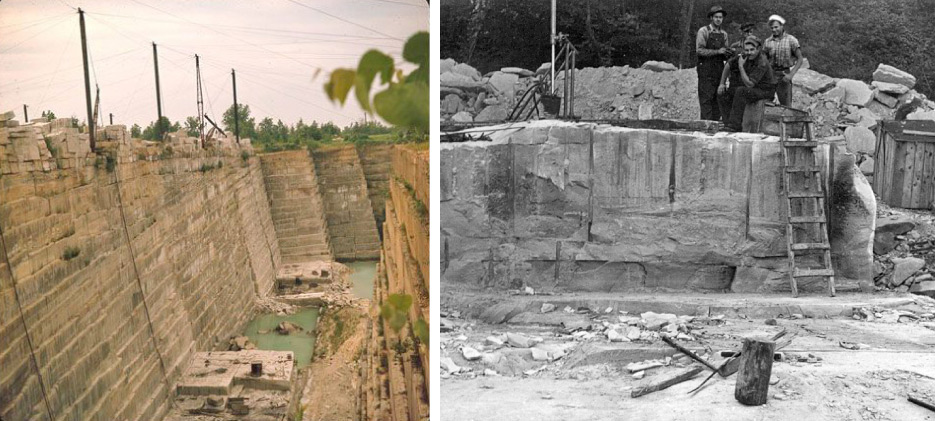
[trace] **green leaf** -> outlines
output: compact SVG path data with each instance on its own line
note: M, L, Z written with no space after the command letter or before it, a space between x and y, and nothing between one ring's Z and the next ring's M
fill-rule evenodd
M360 59L360 64L357 65L357 78L354 84L354 93L357 94L357 101L365 111L371 111L370 106L370 88L373 84L373 79L379 73L381 83L389 83L393 77L393 58L376 50L369 50Z
M388 299L389 304L393 306L398 312L406 313L409 309L412 304L412 296L407 294L391 294Z
M415 335L421 343L428 345L429 343L429 328L428 324L421 318L413 324L413 331Z
M330 100L335 101L335 100L339 101L342 106L344 105L348 94L352 86L354 86L356 77L356 71L349 69L336 69L331 74L330 81L325 84L324 89Z
M391 124L416 130L427 134L429 123L429 89L427 83L392 84L387 90L378 93L374 96L373 105L378 115Z
M404 46L403 53L403 58L408 61L417 64L421 66L428 67L430 58L429 49L429 32L421 31L409 38Z
M388 320L391 328L398 334L400 330L404 327L408 319L405 313L396 313L393 317Z

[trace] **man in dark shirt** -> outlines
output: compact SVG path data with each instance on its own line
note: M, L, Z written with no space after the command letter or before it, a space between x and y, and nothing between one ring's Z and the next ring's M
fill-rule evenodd
M756 36L750 36L743 41L744 53L737 58L736 64L742 85L735 90L732 96L730 114L725 124L728 130L741 131L744 110L747 104L762 100L772 99L775 94L776 86L776 77L766 55L761 53L762 43ZM726 93L726 88L722 83L718 89L719 93L723 91Z

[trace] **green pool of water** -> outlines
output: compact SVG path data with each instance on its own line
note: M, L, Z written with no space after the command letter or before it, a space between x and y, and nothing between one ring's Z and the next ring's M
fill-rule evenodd
M292 351L295 356L296 366L300 368L309 365L313 354L316 336L308 332L314 332L319 314L319 308L310 308L301 310L294 314L281 316L273 314L267 314L259 315L248 324L244 334L261 350ZM304 331L294 333L290 335L282 335L276 332L276 327L283 321L289 321L302 327ZM259 331L269 331L266 333L259 333Z
M352 286L352 291L355 296L363 298L372 299L373 295L373 287L376 276L377 261L357 261L355 262L348 262L344 264L351 268L351 272L349 276Z

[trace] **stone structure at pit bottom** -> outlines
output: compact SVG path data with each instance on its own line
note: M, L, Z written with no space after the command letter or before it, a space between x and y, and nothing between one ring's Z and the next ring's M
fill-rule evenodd
M441 145L441 265L445 282L500 290L533 287L535 291L611 292L656 289L752 292L788 292L784 193L781 184L779 139L760 135L711 135L543 121L496 133L493 141ZM868 200L852 200L833 208L830 230L834 264L839 273L839 291L858 289L857 279L844 276L869 273L875 203L860 171L828 171L839 165L854 165L854 160L839 159L843 152L839 145L830 144L819 147L819 158L827 185L851 190L831 192L832 198L871 195ZM824 283L820 279L799 284L804 291L823 291ZM860 178L846 182L830 178L838 174ZM870 226L870 230L856 232L838 227ZM842 254L840 244L852 247ZM847 207L860 205L856 213Z

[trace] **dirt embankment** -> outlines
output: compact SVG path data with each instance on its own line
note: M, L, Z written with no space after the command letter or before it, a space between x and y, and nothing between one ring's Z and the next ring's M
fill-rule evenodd
M358 414L357 395L359 378L357 374L359 369L358 359L366 334L367 314L356 307L345 307L332 310L328 309L323 311L319 320L314 361L308 368L307 384L300 403L302 420L349 420L356 419Z

